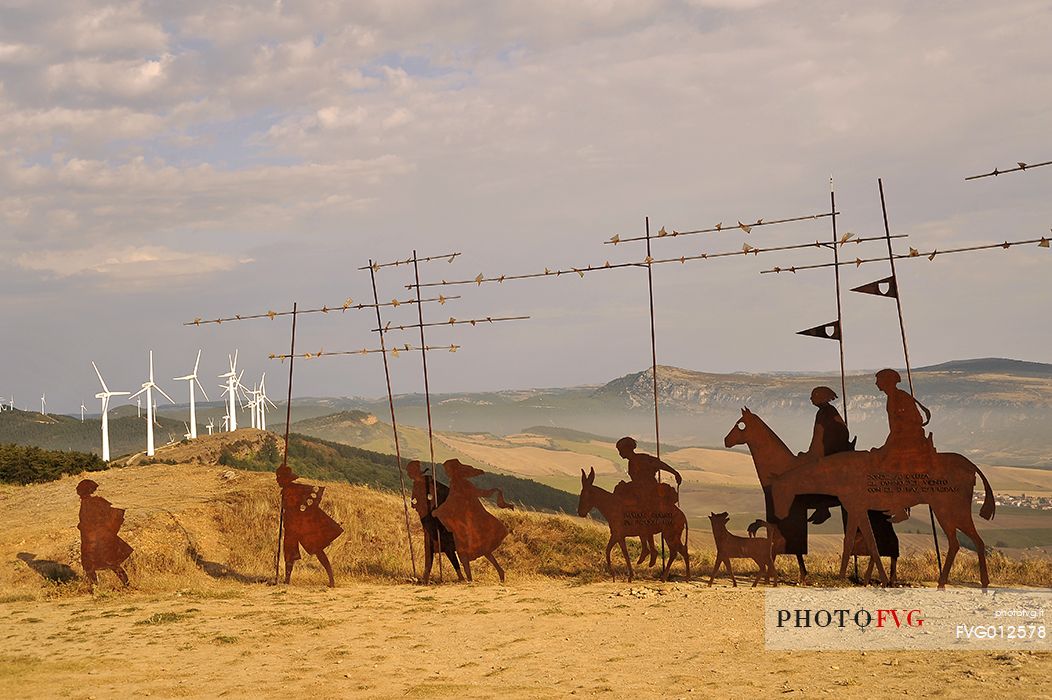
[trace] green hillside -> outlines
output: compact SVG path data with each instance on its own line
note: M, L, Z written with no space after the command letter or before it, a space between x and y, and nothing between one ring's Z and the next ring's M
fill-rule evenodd
M38 446L45 449L63 451L70 450L101 455L101 419L86 419L82 422L79 418L53 414L45 416L38 412L15 410L0 411L0 443ZM110 416L109 427L111 455L120 455L142 451L146 449L146 427L145 418L138 418L132 406L130 415ZM181 440L186 431L183 421L159 417L154 429L156 444L162 445L172 440ZM205 429L199 425L199 433L206 433Z
M396 456L295 433L290 435L288 465L302 477L330 480L338 480L396 491L401 488ZM501 474L487 474L473 481L482 488L501 488L506 500L533 510L576 512L578 497L534 481ZM258 449L250 455L236 455L233 450L224 450L219 459L220 464L242 469L258 471L274 471L281 462L280 440L271 433ZM439 465L439 482L446 481Z

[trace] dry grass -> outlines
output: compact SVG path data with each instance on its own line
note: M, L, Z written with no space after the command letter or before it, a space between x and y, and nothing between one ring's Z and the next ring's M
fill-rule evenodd
M117 505L128 509L123 536L136 549L128 564L134 590L159 593L176 591L190 598L234 598L244 595L245 587L273 578L277 523L277 488L272 475L187 465L151 465L104 472L103 493ZM70 495L77 476L54 483L0 489L0 583L8 602L85 593L80 566L75 496ZM346 531L328 550L338 580L404 582L413 580L402 501L399 495L346 484L327 484L323 506ZM584 584L607 578L603 553L608 534L605 525L577 517L502 510L495 513L508 524L510 534L495 555L508 572L509 581L552 578ZM1052 562L1047 559L1011 559L996 553L989 557L991 584L997 586L1048 586L1052 578ZM929 585L937 578L934 555L903 557L899 563L899 579L914 585ZM811 555L807 561L815 585L838 585L839 556ZM691 537L693 574L699 578L710 574L714 556L707 535ZM973 553L961 550L951 577L952 585L978 585L977 559ZM311 556L297 563L293 581L301 585L324 585L325 575ZM795 581L798 572L791 557L780 557L777 565L783 581ZM414 511L409 512L418 569L422 565L421 532ZM106 571L96 596L120 595L113 576ZM478 582L494 583L497 575L482 559L474 569ZM623 579L624 560L615 549L614 565ZM654 578L657 569L636 569L640 578ZM67 582L56 582L50 571L66 572ZM17 557L20 552L31 552L35 558L31 563ZM639 550L637 540L629 548L634 561ZM455 578L447 563L445 580ZM677 563L674 573L682 576L682 563Z

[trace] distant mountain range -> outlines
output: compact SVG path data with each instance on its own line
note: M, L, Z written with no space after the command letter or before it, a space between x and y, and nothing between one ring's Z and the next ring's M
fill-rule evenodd
M998 358L986 358L948 362L914 369L913 380L917 396L934 414L929 427L940 450L962 452L977 460L998 464L1052 467L1052 365ZM806 450L812 429L814 409L809 400L812 387L825 384L841 394L840 375L795 373L708 373L660 365L658 373L662 441L680 445L719 446L745 405L764 418L794 450ZM436 430L511 434L536 425L573 429L606 436L631 435L653 439L653 390L651 370L647 369L595 386L433 395L432 416ZM874 386L874 371L847 376L847 418L861 448L881 445L888 434L884 395ZM319 410L321 401L330 410L360 410L383 417L387 413L386 399L296 399L293 414ZM406 426L426 426L426 411L422 394L397 396L398 420Z
M961 452L976 460L995 464L1052 467L1052 365L999 358L984 358L947 362L915 369L912 375L917 396L933 413L930 429L940 450ZM682 446L720 446L744 405L763 417L793 450L806 450L812 429L814 409L808 400L812 387L825 384L841 394L840 375L779 372L717 374L660 365L658 372L662 442ZM432 415L436 431L512 435L531 425L567 429L605 436L629 435L653 440L652 372L648 369L611 380L604 385L432 395ZM323 438L385 452L394 451L389 431L387 398L296 398L293 404L293 430ZM97 452L100 439L99 421L78 419L21 411L0 413L0 441ZM848 375L846 416L861 448L881 445L888 434L884 396L874 387L873 372ZM111 443L114 454L145 449L145 426L132 406L124 406L111 413ZM399 423L406 428L403 447L420 447L421 432L428 422L423 394L396 396ZM183 436L186 406L161 407L159 439ZM221 403L199 405L199 422L222 414ZM284 410L272 410L270 429L281 430ZM351 410L361 414L337 415Z

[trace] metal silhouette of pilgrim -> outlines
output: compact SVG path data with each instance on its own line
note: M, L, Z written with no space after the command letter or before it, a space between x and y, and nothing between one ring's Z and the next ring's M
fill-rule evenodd
M104 498L94 495L99 485L91 479L84 479L77 484L76 491L80 499L79 521L78 528L81 533L81 562L90 587L98 583L97 571L105 568L114 572L123 585L129 585L129 579L123 565L133 551L132 547L119 536L119 531L124 521L124 509L115 508Z
M464 580L457 554L455 539L452 534L434 514L435 508L447 500L450 488L440 482L435 482L427 470L421 468L421 463L417 460L412 460L406 466L407 473L413 481L411 503L418 515L424 532L425 548L425 563L422 581L425 585L429 583L435 551L445 555L452 565L459 579ZM437 491L437 504L433 502Z
M481 489L474 485L470 480L486 473L476 468L463 464L458 459L449 459L443 463L443 468L450 480L448 497L434 509L434 516L452 533L457 553L462 564L468 581L472 581L471 561L484 557L493 565L502 583L505 579L505 572L493 555L508 533L508 529L502 521L487 511L481 502L481 498L497 494L497 507L511 509L511 505L505 502L503 494L499 488Z
M343 532L343 528L319 507L325 488L295 482L299 477L288 466L282 465L276 471L276 478L281 490L284 530L282 542L285 561L285 583L289 584L295 562L301 558L300 548L317 558L327 573L330 587L335 585L332 566L324 550Z
M653 456L635 452L637 442L629 436L618 441L616 447L623 458L627 459L630 482L620 481L612 493L594 484L595 476L594 467L587 474L581 470L582 488L579 498L578 514L585 518L593 508L598 510L607 521L611 533L605 552L607 568L613 579L614 575L610 552L616 544L620 547L627 565L629 582L633 580L634 574L628 553L626 538L639 536L643 542L643 554L639 562L649 553L653 564L654 555L653 535L661 534L671 553L660 574L661 580L667 580L676 557L683 556L686 576L690 578L690 560L684 538L687 520L679 506L677 490L657 481L658 472L665 471L672 474L678 485L683 479L676 470Z
M788 516L794 498L801 493L822 493L836 496L846 511L848 518L841 563L841 577L846 575L847 562L854 545L856 533L860 532L871 557L875 557L881 581L887 585L888 578L881 563L870 519L863 516L869 511L880 511L889 515L894 522L906 519L909 508L928 503L950 544L938 580L939 587L944 588L960 545L957 532L963 532L975 543L979 564L981 586L987 589L989 582L984 542L976 530L971 511L972 495L978 476L984 486L984 499L979 515L988 521L994 517L996 505L989 481L977 466L960 454L935 452L931 437L925 435L920 411L930 414L913 396L898 388L899 374L887 368L877 374L877 384L888 396L889 437L884 446L873 450L844 452L789 468L770 479L776 517Z

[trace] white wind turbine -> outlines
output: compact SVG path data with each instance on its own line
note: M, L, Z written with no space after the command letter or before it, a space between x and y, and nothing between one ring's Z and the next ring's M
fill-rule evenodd
M236 365L238 352L237 349L232 357L228 356L230 369L229 371L217 376L227 379L223 393L227 394L228 405L227 420L227 428L231 433L237 429L236 405L236 398L237 392L240 386L240 376L236 371Z
M225 414L222 417L222 431L227 431L229 424L229 415Z
M102 377L100 372L94 362L91 363L98 377L103 390L102 392L96 394L96 398L102 399L102 413L101 417L102 427L102 460L108 462L110 458L110 452L108 428L108 412L110 397L118 395L127 395L131 392L114 392L109 390Z
M184 421L184 426L186 429L186 433L184 433L184 439L188 440L192 439L196 437L196 435L192 435L190 426Z
M47 415L46 410L46 395L42 393L41 400L41 413L44 417L45 416Z
M80 407L81 415L80 419L82 423L83 421L84 423L84 417L86 408L83 402L82 403Z
M210 417L206 426L208 431L208 434L211 435L213 434L214 426L215 428L213 418Z
M182 377L174 378L175 381L187 380L189 384L189 396L190 400L189 405L189 439L197 439L197 430L195 400L195 390L194 388L195 382L201 390L206 400L209 400L203 387L200 383L197 376L197 372L201 355L201 350L199 350L193 372L190 374Z
M269 403L272 407L277 408L276 404L273 403L266 394L265 385L265 371L261 378L259 392L259 412L258 427L262 430L266 430L266 404Z
M149 354L150 358L149 380L142 384L140 391L132 395L133 398L138 396L144 392L146 393L147 413L147 456L154 456L155 452L154 439L154 427L156 406L153 400L153 389L155 389L172 403L176 403L154 382L153 360L152 349Z

